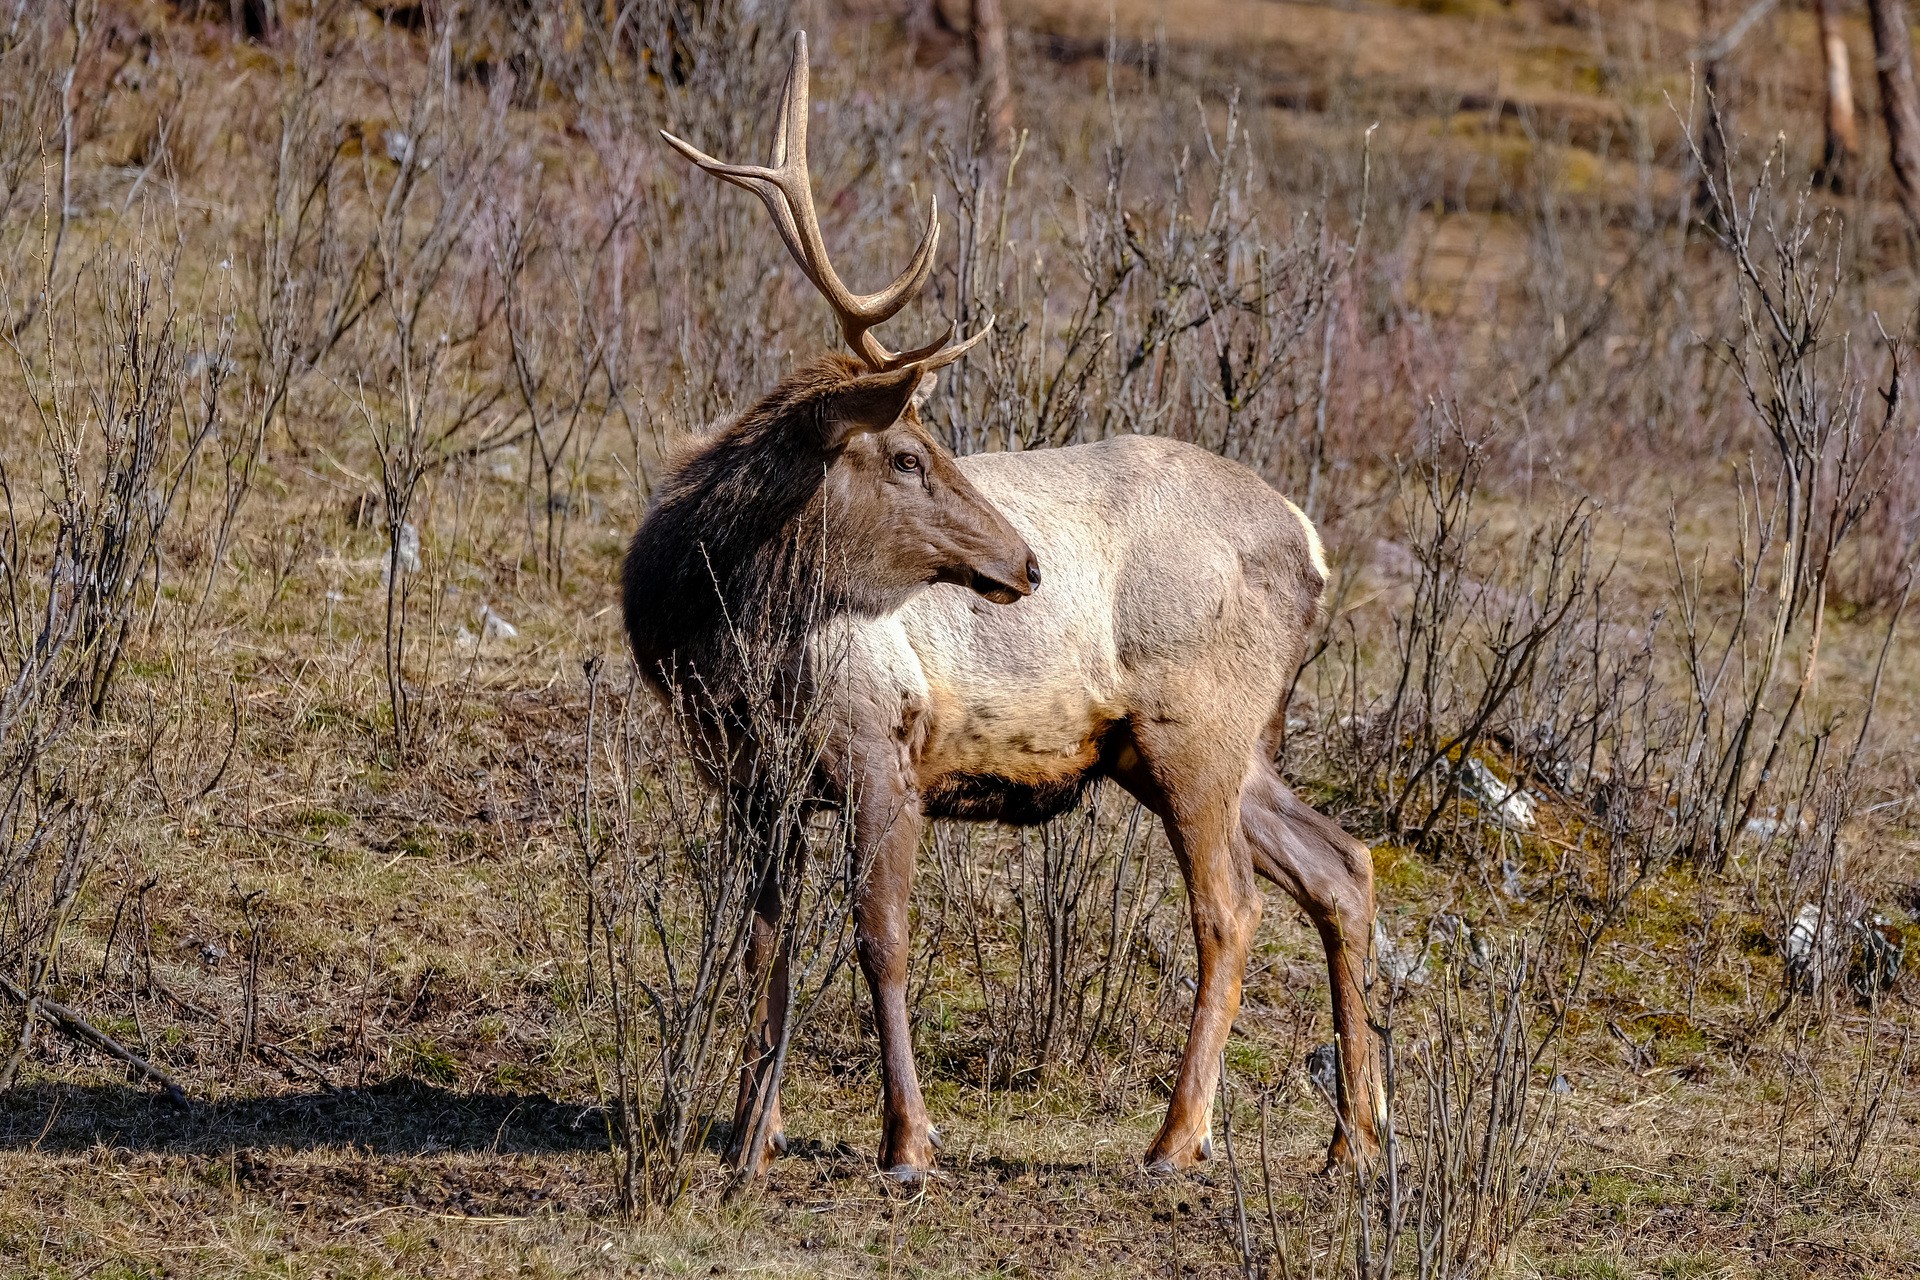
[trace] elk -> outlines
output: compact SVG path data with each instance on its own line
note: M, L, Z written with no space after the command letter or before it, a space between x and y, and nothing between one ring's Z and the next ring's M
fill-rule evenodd
M884 1085L880 1168L905 1181L931 1171L939 1142L917 1082L906 1003L909 898L923 826L929 818L1036 824L1069 810L1095 778L1113 779L1161 820L1187 886L1199 971L1190 1031L1164 1121L1143 1160L1162 1173L1209 1158L1211 1101L1262 904L1256 874L1292 894L1315 924L1326 953L1340 1066L1329 1164L1372 1160L1384 1104L1363 986L1374 915L1370 850L1296 797L1275 767L1287 700L1328 573L1316 531L1302 513L1251 470L1186 442L1128 435L1070 447L956 457L935 441L918 414L924 389L986 332L894 353L873 334L921 288L935 260L938 206L909 265L879 293L853 294L828 260L807 169L808 67L804 32L797 37L780 106L772 166L729 165L662 133L695 166L760 197L793 258L831 307L853 356L827 354L793 373L735 421L695 444L658 487L623 564L623 616L637 664L663 697L696 682L715 721L743 686L737 621L765 602L810 601L781 658L800 680L833 687L839 717L818 758L819 803L849 806L858 878L853 894L854 949L873 998ZM776 1098L786 996L774 942L783 903L770 882L756 901L746 957L748 989L762 992L742 1077L730 1159L752 1177L786 1146ZM837 637L832 668L818 660L826 636Z

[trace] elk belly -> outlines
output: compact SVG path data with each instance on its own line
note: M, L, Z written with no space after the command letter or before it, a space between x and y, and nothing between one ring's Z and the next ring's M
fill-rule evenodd
M1020 781L996 775L957 772L940 777L923 792L923 811L933 818L1002 822L1017 825L1036 825L1071 810L1078 803L1093 775L1090 768L1075 775L1032 781Z
M925 811L933 817L1029 824L1042 822L1074 807L1095 771L1105 725L1084 701L1069 698L1004 700L979 689L958 690L935 683L930 686L929 728L920 770Z
M809 644L811 665L829 694L869 725L884 725L902 753L902 770L917 779L929 816L1030 824L1072 809L1087 786L1099 756L1099 736L1105 726L1084 698L1061 689L1048 699L1029 686L1022 698L1010 690L956 689L946 682L932 683L899 614L868 620L837 618L815 633Z

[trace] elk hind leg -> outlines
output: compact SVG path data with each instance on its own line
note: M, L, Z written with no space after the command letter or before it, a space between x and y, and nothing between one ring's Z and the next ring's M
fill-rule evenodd
M1379 1152L1378 1123L1385 1111L1378 1047L1366 1004L1364 982L1375 912L1371 857L1367 847L1298 798L1270 764L1263 760L1253 765L1242 793L1241 816L1255 871L1285 890L1301 905L1319 933L1327 958L1339 1066L1336 1103L1340 1119L1329 1150L1329 1164L1370 1164Z
M1149 1171L1168 1172L1185 1168L1211 1156L1210 1122L1221 1056L1238 1010L1249 949L1260 918L1262 902L1239 838L1234 782L1189 777L1176 786L1146 784L1137 775L1128 786L1161 815L1186 883L1196 943L1198 975L1190 1032L1164 1122L1143 1159Z

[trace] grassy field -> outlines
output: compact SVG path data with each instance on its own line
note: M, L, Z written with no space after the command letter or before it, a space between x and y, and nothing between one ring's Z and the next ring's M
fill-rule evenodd
M1913 948L1920 898L1914 806L1920 672L1905 603L1920 536L1913 237L1891 197L1864 14L1843 6L1867 149L1846 192L1817 188L1823 79L1810 6L1770 13L1721 68L1730 160L1700 192L1699 7L1625 0L1313 4L1233 0L1008 3L1019 139L980 126L966 43L867 0L778 5L581 5L101 2L0 9L0 457L10 519L0 531L0 977L109 1035L177 1083L181 1098L0 994L0 1276L619 1275L1906 1276L1920 1266ZM762 1184L733 1190L719 1157L741 1015L730 969L698 992L670 964L731 927L699 899L729 828L689 778L667 719L633 683L616 609L619 557L676 442L740 411L835 334L752 200L700 177L654 141L662 125L729 159L763 159L790 31L814 41L814 177L834 254L857 286L892 275L939 197L942 265L889 341L993 314L996 332L934 395L928 419L958 450L1041 446L1144 430L1191 439L1253 465L1314 515L1335 569L1282 762L1301 791L1373 845L1381 916L1374 1002L1395 1046L1393 1182L1320 1171L1333 1118L1305 1063L1332 1034L1319 940L1290 902L1271 894L1227 1062L1213 1161L1178 1179L1142 1173L1184 1037L1193 964L1184 897L1163 837L1113 790L1041 831L939 829L920 859L911 997L922 1078L946 1143L937 1180L904 1190L877 1175L878 1079L870 1014L851 965L816 970L786 1075L789 1153ZM673 1068L666 1020L713 1011L712 1060ZM686 1151L620 1118L655 1113L664 1087L690 1102ZM818 890L823 957L844 962L841 903Z

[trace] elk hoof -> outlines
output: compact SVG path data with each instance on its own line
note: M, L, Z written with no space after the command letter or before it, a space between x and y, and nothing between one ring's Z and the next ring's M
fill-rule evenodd
M1344 1131L1336 1130L1329 1146L1325 1165L1322 1171L1323 1176L1351 1170L1365 1174L1375 1168L1380 1162L1380 1149L1377 1142L1363 1138L1359 1143L1350 1143Z
M1166 1144L1157 1141L1144 1158L1144 1166L1147 1173L1154 1176L1169 1176L1183 1171L1212 1158L1212 1146L1210 1134L1203 1134L1197 1142L1171 1150L1165 1150Z
M942 1177L936 1169L908 1164L898 1164L882 1171L882 1176L897 1185L904 1187L918 1187Z
M743 1144L730 1146L726 1154L728 1163L755 1176L764 1174L775 1158L787 1154L790 1144L782 1129L774 1133L766 1140L756 1159L750 1161L746 1155Z
M944 1150L944 1140L938 1128L930 1126L928 1131L927 1140L932 1149L937 1152Z
M918 1125L903 1125L887 1134L881 1145L876 1164L892 1179L903 1182L916 1181L928 1175L937 1164L936 1153L942 1144L938 1131L923 1121Z

